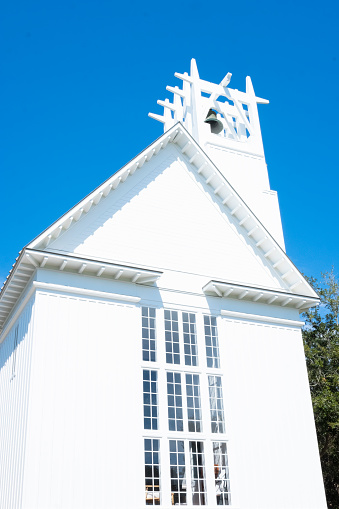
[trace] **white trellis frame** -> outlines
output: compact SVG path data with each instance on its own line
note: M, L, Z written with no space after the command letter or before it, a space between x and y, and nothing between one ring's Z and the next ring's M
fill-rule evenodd
M181 122L188 131L200 144L211 141L215 143L232 142L247 142L251 145L255 145L258 141L262 147L260 127L257 108L257 104L268 104L269 101L255 96L251 78L246 77L246 92L228 88L232 75L228 72L219 85L200 79L196 62L193 58L191 62L190 75L186 72L183 74L175 73L176 77L183 81L182 88L167 86L166 89L174 94L173 103L168 99L156 101L159 105L164 107L163 115L149 113L150 117L163 123L165 132L178 122ZM217 118L223 123L223 130L218 134L212 134L209 127L204 121L210 108L217 112Z

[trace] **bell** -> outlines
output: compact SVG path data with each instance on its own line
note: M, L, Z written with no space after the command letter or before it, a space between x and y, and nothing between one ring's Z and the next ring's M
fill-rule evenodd
M210 124L211 132L215 134L219 134L223 129L223 124L217 117L216 112L212 109L210 109L204 122Z

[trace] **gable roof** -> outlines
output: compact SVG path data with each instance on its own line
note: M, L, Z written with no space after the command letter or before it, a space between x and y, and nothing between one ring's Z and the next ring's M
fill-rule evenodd
M24 248L12 268L0 292L0 329L5 323L22 294L37 267L50 266L59 270L64 270L67 264L79 273L90 271L91 275L101 276L104 271L114 277L123 269L127 281L144 284L154 283L162 273L147 267L118 267L113 262L109 271L104 265L101 260L85 260L75 256L59 255L48 249L49 244L63 233L68 230L119 186L170 143L175 144L180 153L203 178L215 196L238 224L254 247L263 256L286 287L286 294L292 294L294 298L286 304L302 310L317 304L319 299L315 292L275 240L203 150L181 124L177 123L117 172L62 216ZM222 289L227 282L214 282L203 287L206 294L222 297L230 295L229 289ZM283 303L288 302L284 296ZM266 303L271 302L271 296ZM255 295L252 300L257 300Z

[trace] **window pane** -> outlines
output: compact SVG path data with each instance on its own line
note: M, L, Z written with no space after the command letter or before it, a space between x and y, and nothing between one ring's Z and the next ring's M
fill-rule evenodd
M192 498L192 505L207 505L206 482L204 456L203 442L189 441L190 450L191 472Z
M142 307L142 360L147 361L156 362L156 338L155 309L147 307Z
M224 413L223 400L221 380L221 376L208 375L209 387L209 399L210 403L211 425L211 429L212 433L225 433L225 426Z
M201 410L200 395L200 390L199 375L186 374L186 381L187 403L188 425L188 431L197 432L201 432L202 430ZM195 397L192 397L193 393Z
M177 373L167 372L167 383L168 405L168 416L169 430L174 431L183 431L182 401L181 380L181 373Z
M161 497L160 475L159 448L159 439L144 439L145 461L145 501L146 505L160 505Z
M197 338L196 337L196 319L195 314L191 313L182 313L183 323L184 350L185 356L185 365L196 366L198 365Z
M165 310L165 336L166 358L166 362L173 364L180 364L179 334L178 319L178 311Z
M213 442L214 468L215 485L217 505L230 505L231 503L230 485L228 464L227 453L227 446L225 442Z
M144 429L149 429L158 430L158 399L157 395L158 391L157 386L157 371L143 370L143 389L144 425Z
M219 345L217 331L216 321L216 317L212 316L204 315L204 319L205 339L206 349L207 367L220 368Z

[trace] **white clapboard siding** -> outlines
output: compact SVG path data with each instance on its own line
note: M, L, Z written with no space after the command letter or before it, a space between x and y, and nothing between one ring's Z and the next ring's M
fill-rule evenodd
M280 288L285 285L278 280L272 267L259 252L246 233L223 207L220 202L206 184L204 179L191 169L189 164L178 160L179 154L175 148L169 146L166 150L167 157L158 156L148 164L148 171L141 174L136 173L104 200L86 217L50 244L50 249L62 252L66 251L80 255L138 264L164 269L168 269L250 284Z

